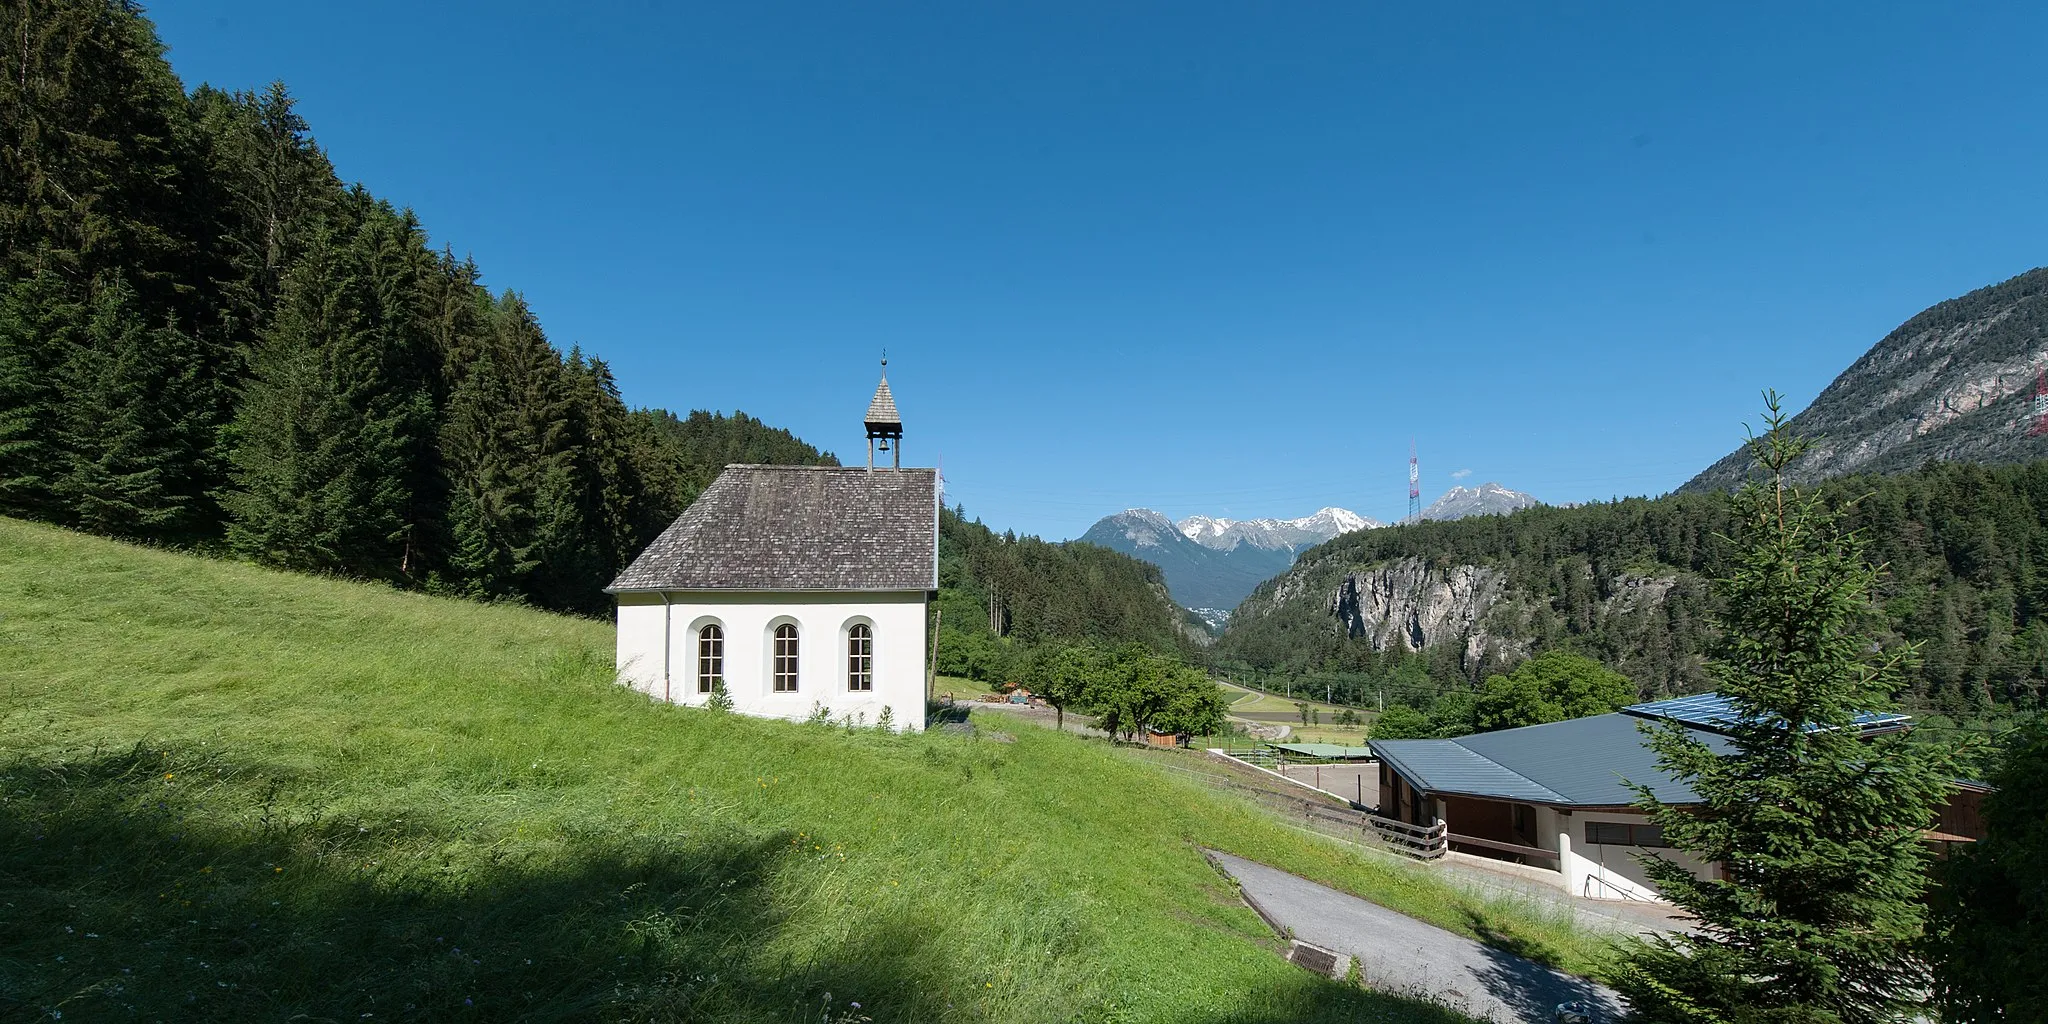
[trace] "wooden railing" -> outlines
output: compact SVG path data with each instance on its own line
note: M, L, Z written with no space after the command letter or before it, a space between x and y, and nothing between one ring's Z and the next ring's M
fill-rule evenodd
M1442 856L1447 850L1447 826L1441 820L1430 826L1422 826L1374 815L1366 815L1367 821L1378 838L1397 851L1424 860L1433 860Z
M1521 855L1549 862L1553 869L1561 870L1561 862L1559 853L1528 846L1456 834L1448 834L1447 839L1450 843L1474 846L1482 848Z

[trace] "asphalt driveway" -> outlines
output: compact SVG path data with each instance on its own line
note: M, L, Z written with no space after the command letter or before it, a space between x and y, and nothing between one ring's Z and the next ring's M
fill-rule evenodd
M1296 939L1354 956L1363 977L1373 989L1436 1000L1471 1016L1495 1021L1551 1024L1558 1004L1582 1000L1597 1008L1599 1021L1617 1021L1621 1016L1619 998L1609 989L1416 920L1361 899L1248 860L1212 851L1209 856L1238 882L1249 903Z

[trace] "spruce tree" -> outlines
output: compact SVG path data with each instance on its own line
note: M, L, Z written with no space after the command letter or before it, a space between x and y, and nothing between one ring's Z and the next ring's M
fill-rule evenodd
M1913 951L1923 927L1929 851L1923 837L1944 797L1951 755L1936 746L1908 743L1902 734L1864 742L1853 722L1860 711L1889 709L1909 652L1881 650L1870 630L1878 620L1870 599L1878 576L1863 556L1863 543L1819 500L1788 487L1783 473L1805 446L1787 433L1776 393L1767 393L1766 431L1750 447L1766 478L1739 493L1742 527L1733 573L1720 583L1724 604L1713 673L1737 720L1726 726L1732 749L1723 755L1676 724L1648 731L1661 767L1693 788L1698 804L1665 804L1641 787L1641 807L1658 822L1669 845L1719 869L1703 880L1675 861L1652 855L1643 864L1663 895L1698 922L1694 934L1661 937L1635 946L1618 981L1641 1018L1654 1021L1831 1022L1850 1024L1894 1020L1924 992L1929 975Z
M448 529L452 545L448 565L458 591L475 598L498 599L519 595L536 564L532 552L532 497L525 460L530 454L515 416L512 388L488 352L471 363L466 376L452 397L439 443L449 478L450 499Z
M267 562L293 568L392 578L404 571L419 433L427 429L432 409L419 383L406 375L409 358L392 352L378 306L367 258L360 244L338 244L330 239L317 244L289 273L277 313L255 358L254 372L233 426L234 489L222 499L232 517L227 536L235 548Z
M153 328L146 324L125 281L117 279L97 291L87 323L56 374L63 400L54 430L62 468L52 487L66 520L94 533L135 538L174 538L189 525L202 496L195 490L194 468L210 438L198 418L203 391L196 380L195 342L172 323Z
M16 278L52 271L78 289L112 271L126 274L151 307L163 307L172 296L191 247L181 232L191 212L180 196L186 174L184 94L150 22L128 0L41 0L0 5L0 53L5 53L6 73L0 75L0 268Z
M0 290L0 513L54 519L58 505L54 485L62 474L61 453L54 439L63 399L56 385L56 370L63 364L73 334L81 328L86 315L82 307L69 301L55 272L44 272L4 283Z
M603 586L590 554L589 482L578 469L584 436L573 410L561 357L549 344L534 315L519 296L508 292L491 312L492 336L485 355L475 360L453 396L441 439L450 485L451 567L462 590L480 596L514 597L550 607L582 607L590 591Z

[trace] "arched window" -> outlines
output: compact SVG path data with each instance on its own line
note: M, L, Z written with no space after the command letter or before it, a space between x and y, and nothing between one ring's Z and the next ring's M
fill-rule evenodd
M778 692L795 692L798 688L798 630L794 623L783 623L775 628L773 646L773 691Z
M698 693L711 693L723 679L723 646L724 640L722 628L715 624L707 624L700 629L698 635L697 688Z
M871 627L864 623L856 623L849 628L847 635L847 646L848 664L847 683L849 691L871 691L873 687L873 644Z

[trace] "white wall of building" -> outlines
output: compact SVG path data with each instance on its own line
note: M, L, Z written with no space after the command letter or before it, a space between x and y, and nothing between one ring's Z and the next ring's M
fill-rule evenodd
M1654 853L1683 866L1700 878L1711 877L1711 866L1684 852L1668 848L1645 848L1629 845L1587 843L1587 823L1649 824L1649 818L1637 813L1580 811L1567 815L1555 815L1563 878L1567 890L1576 895L1594 898L1663 901L1638 859L1639 854Z
M922 731L925 717L926 595L922 592L725 592L679 591L666 594L634 592L617 594L617 668L620 682L653 697L691 705L703 705L709 695L698 691L699 630L706 624L717 623L724 631L724 681L737 713L803 721L817 704L829 708L834 720L856 714L872 726L886 706L899 730ZM772 638L776 625L795 622L799 635L799 674L796 692L774 692L772 674ZM856 623L868 624L873 636L873 690L862 692L848 690L848 629Z

